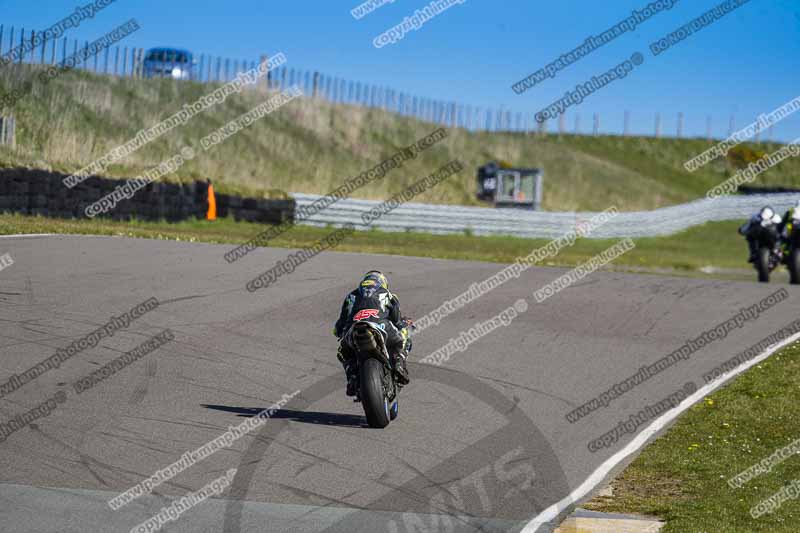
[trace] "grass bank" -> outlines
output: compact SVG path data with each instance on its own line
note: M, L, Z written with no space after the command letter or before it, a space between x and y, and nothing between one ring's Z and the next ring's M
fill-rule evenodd
M661 437L653 442L612 482L613 496L596 498L584 507L597 511L646 514L667 520L662 533L796 533L800 527L800 501L791 498L773 513L753 519L750 510L800 476L800 457L794 454L772 469L737 488L731 488L727 481L800 437L800 343L795 343L748 371L689 410ZM787 317L787 323L797 317Z
M418 202L476 205L476 168L492 159L505 161L517 166L538 166L545 169L544 210L602 210L614 204L621 210L644 210L701 198L706 190L730 177L736 169L733 161L721 158L691 174L684 170L682 164L711 145L701 139L661 139L642 137L470 132L451 128L449 137L405 165L355 193L356 198L385 199L454 158L460 160L466 169L441 185L420 195ZM212 178L218 191L270 197L280 191L325 193L432 131L438 126L383 111L302 98L290 103L183 166L176 175L165 178L174 181ZM179 110L184 105L212 91L216 86L160 79L137 80L112 78L79 71L68 72L44 86L35 76L37 66L16 65L0 69L0 91L19 89L26 81L32 82L32 91L12 109L17 121L17 148L0 146L0 166L19 166L74 172ZM267 99L267 93L246 89L147 145L107 171L111 177L133 177L177 153L183 145L198 146L199 139ZM800 186L800 158L790 158L760 176L755 184ZM773 143L747 144L752 153L774 151L780 146Z

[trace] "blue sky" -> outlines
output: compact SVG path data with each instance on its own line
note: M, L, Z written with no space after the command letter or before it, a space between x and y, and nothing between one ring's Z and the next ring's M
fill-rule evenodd
M376 49L372 39L428 4L425 0L396 0L357 21L349 12L360 0L198 2L187 0L119 0L66 36L91 41L133 16L143 26L125 44L146 47L168 45L235 59L257 60L261 53L284 51L291 65L432 98L532 113L540 110L580 83L613 67L637 51L645 55L645 63L625 78L609 85L566 113L568 130L573 128L575 112L580 112L583 132L589 130L592 112L601 114L601 130L621 133L624 109L631 112L631 132L652 134L655 112L661 112L665 134L674 133L678 111L685 113L685 133L704 136L707 115L712 115L714 136L727 135L729 117L733 112L738 128L800 94L800 2L796 0L753 0L655 58L647 45L720 3L713 0L681 0L670 10L661 13L520 96L511 91L512 84L614 24L647 5L650 0L555 0L468 0L447 10L394 44ZM73 11L78 3L59 0L3 0L3 25L43 30ZM800 136L800 112L775 127L775 138L787 141Z

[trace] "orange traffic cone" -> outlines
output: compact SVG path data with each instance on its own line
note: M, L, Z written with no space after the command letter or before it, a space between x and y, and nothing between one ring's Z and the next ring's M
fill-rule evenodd
M216 220L216 202L213 187L209 179L208 184L208 201L207 220Z

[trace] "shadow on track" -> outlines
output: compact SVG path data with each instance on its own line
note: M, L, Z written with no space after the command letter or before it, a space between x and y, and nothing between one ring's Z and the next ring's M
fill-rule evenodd
M313 411L303 411L288 409L279 409L274 412L270 418L277 419L286 419L297 422L320 425L346 427L364 428L368 427L364 416ZM241 417L253 417L268 407L261 408L241 407L207 404L200 404L205 408L227 412L235 413Z

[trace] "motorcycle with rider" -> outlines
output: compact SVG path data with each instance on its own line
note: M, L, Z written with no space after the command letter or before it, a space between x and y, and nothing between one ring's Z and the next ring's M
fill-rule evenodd
M764 207L739 228L739 233L745 237L748 243L750 254L748 261L752 263L757 271L759 282L769 282L770 274L781 264L785 264L790 274L790 283L795 284L800 284L800 226L800 199L795 206L786 212L782 218L769 206Z
M412 345L407 330L414 327L412 320L401 316L398 297L390 292L387 277L379 271L373 270L364 275L358 287L349 293L343 302L339 318L333 328L333 333L340 341L337 357L343 366L347 380L346 395L362 403L369 427L384 428L399 415L398 397L400 389L410 382L406 361Z

